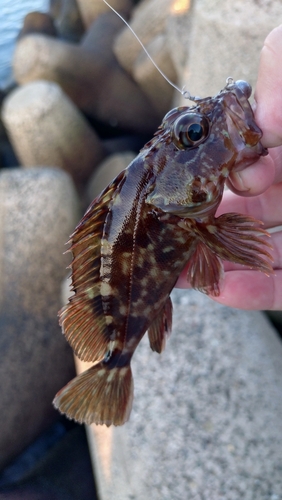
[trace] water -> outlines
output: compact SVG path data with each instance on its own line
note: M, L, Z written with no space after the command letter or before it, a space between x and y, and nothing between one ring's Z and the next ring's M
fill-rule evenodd
M12 80L12 74L11 63L15 46L16 37L22 26L23 20L27 13L35 10L45 12L48 10L49 0L0 0L0 88L5 88Z

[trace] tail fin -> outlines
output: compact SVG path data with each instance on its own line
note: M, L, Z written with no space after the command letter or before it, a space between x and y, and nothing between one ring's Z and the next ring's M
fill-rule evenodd
M132 406L133 394L133 379L130 365L119 367L109 368L106 363L101 362L76 377L58 392L53 402L54 405L60 412L65 413L68 418L73 419L80 423L92 424L121 425L128 420Z

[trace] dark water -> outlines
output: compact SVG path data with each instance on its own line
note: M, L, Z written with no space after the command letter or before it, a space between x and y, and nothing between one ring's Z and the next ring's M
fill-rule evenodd
M36 10L43 11L47 11L49 3L49 0L0 0L0 88L5 88L12 79L11 63L12 59L17 35L22 25L23 19L27 13Z

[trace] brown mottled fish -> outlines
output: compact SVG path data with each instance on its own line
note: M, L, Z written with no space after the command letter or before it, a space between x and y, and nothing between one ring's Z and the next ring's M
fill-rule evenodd
M73 295L60 313L60 323L66 338L77 356L82 360L96 363L93 367L76 377L57 394L54 403L59 410L78 422L121 425L129 418L133 395L133 384L130 362L137 345L147 330L151 348L159 353L164 349L166 337L170 333L172 324L172 308L170 293L180 273L189 262L187 278L193 288L212 295L218 295L222 268L221 259L245 265L268 274L272 272L271 257L266 248L271 246L265 240L266 231L259 228L260 223L251 217L230 212L216 218L215 213L221 201L225 182L231 172L242 170L267 153L260 141L262 133L256 124L248 99L252 89L246 81L228 82L226 87L214 97L196 98L194 106L176 108L167 113L154 137L131 163L92 203L71 237Z

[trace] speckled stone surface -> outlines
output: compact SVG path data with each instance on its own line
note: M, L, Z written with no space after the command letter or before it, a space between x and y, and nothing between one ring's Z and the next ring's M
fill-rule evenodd
M99 195L104 188L124 169L125 169L136 156L136 154L130 151L126 152L118 153L108 156L103 162L102 161L96 170L92 175L89 181L87 188L87 200L90 204L95 197Z
M282 23L282 13L280 0L270 0L266 2L253 0L236 0L225 2L218 0L198 0L191 2L183 2L183 6L188 4L190 9L183 13L181 24L170 20L170 28L169 35L170 39L175 38L180 42L176 47L180 53L175 55L178 68L181 52L186 56L186 62L182 67L180 86L185 85L192 95L202 96L213 95L223 88L227 77L232 76L235 80L242 79L247 80L254 88L257 78L260 52L266 37L271 30ZM172 49L171 53L172 59L177 51ZM187 105L187 101L182 98L181 102ZM187 21L187 29L185 29L185 17Z
M60 294L61 282L66 274L66 267L70 257L63 254L66 242L78 219L77 196L70 177L65 173L57 169L47 168L35 168L28 170L20 169L2 170L0 174L0 413L1 417L0 436L0 467L4 466L60 415L52 408L52 400L56 392L72 377L74 370L72 353L61 333L57 318L57 313L60 306Z
M174 314L173 332L164 353L160 356L150 351L147 335L143 340L133 360L135 397L130 421L124 427L116 428L95 427L96 438L94 442L100 500L142 500L146 498L157 500L239 500L281 500L282 493L282 344L276 333L261 313L235 310L216 304L202 294L192 291L175 290L173 294ZM99 433L103 438L99 444Z
M17 88L7 96L4 102L2 113L2 119L19 160L24 167L30 167L41 165L53 165L61 168L70 173L78 186L87 180L104 156L103 146L95 131L88 125L87 121L57 83L44 80L37 80Z

